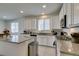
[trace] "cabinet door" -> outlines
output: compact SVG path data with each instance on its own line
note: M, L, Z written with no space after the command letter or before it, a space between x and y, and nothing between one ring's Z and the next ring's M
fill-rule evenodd
M49 37L48 41L48 45L51 46L53 46L53 41L52 37L53 36Z
M72 4L68 3L66 4L64 3L61 9L59 15L59 19L61 23L61 19L62 19L64 15L67 15L66 22L66 26L69 27L73 22L72 18L73 18L72 14L73 15L72 11L73 13L72 8L73 7Z
M79 22L79 4L74 4L73 9L73 13L74 11L73 15L74 19L73 18L74 22L73 20L74 24L78 24Z
M37 40L40 46L41 45L48 45L48 39L50 39L46 36L39 36L38 35Z
M38 35L37 40L40 46L41 45L45 45L45 37L43 36L39 36Z
M43 36L41 37L42 45L47 45L47 38L48 40L47 36Z
M43 39L43 45L50 46L52 46L52 41L51 36L44 36Z
M48 42L48 46L53 46L54 40L55 42L55 37L53 36L49 36L47 42Z
M43 36L41 36L41 45L45 45L45 37Z
M38 36L37 40L39 44L40 45L53 46L53 44L55 40L54 36Z
M49 46L48 44L49 40L48 42L49 37L47 36L45 36L44 40L44 44L48 46Z
M42 41L41 42L41 37L39 36L37 36L37 40L39 45L40 45Z
M66 17L67 21L65 22L67 23L67 27L71 27L70 26L72 23L72 5L71 4L67 4L66 7L67 12L66 10L67 19Z

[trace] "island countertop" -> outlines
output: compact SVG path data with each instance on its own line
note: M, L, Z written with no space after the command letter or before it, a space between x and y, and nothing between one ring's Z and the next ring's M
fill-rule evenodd
M34 41L33 39L27 39L24 41L25 40L18 42L12 42L5 40L0 40L0 55L7 56L28 56L28 44Z

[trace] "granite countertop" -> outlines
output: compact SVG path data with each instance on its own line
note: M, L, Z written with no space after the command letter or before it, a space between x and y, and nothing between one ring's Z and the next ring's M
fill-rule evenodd
M9 43L18 44L31 40L33 39L30 39L19 42L10 41L6 39L7 40L0 40L1 41Z
M37 33L37 35L52 35L52 33Z
M73 43L72 42L72 41L60 40L60 52L62 53L69 54L75 56L79 56L79 44Z
M22 36L15 35L19 37L17 38L16 36L15 38L13 37L4 38L0 38L0 41L2 41L10 43L19 44L24 42L27 41L31 40L31 39L30 35L22 35L24 36L20 35Z

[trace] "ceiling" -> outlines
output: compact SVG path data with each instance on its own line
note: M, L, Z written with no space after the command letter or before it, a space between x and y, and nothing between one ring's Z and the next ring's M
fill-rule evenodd
M59 11L61 7L62 4L58 3L0 3L0 19L10 20L11 19L16 19L23 16L37 15L40 15L43 11L43 13L48 14L52 13L52 14ZM46 5L47 7L46 8L42 8L42 5ZM21 10L25 12L24 13L20 13ZM4 17L4 18L3 19L3 17Z

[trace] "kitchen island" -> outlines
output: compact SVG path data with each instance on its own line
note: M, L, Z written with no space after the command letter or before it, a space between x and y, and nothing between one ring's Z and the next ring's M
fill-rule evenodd
M25 39L21 41L17 41L13 42L15 41L11 42L13 41L4 40L0 40L0 55L3 56L1 55L6 56L28 56L28 44L34 41L34 40L30 38L31 39L27 39L27 37L25 41ZM18 39L15 40L21 39L19 36Z
M29 35L27 35L27 37L24 35L24 37L20 36L18 37L18 39L17 39L17 36L16 39L14 38L14 39L8 41L8 40L0 40L0 55L2 56L3 54L4 56L28 56L28 53L29 51L28 51L29 48L28 48L28 46L31 42L34 42L34 39L36 37L30 36L30 38L29 38ZM39 34L37 35L37 41L38 41L38 55L40 56L41 55L43 56L43 55L51 55L54 56L56 52L55 50L55 46L53 46L53 43L54 43L55 39L54 36L51 35L39 35ZM44 52L45 50L46 52ZM21 39L23 39L21 40ZM24 37L25 37L25 38ZM47 51L46 51L47 50ZM49 52L48 52L49 51ZM51 52L52 51L52 52Z

